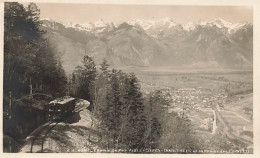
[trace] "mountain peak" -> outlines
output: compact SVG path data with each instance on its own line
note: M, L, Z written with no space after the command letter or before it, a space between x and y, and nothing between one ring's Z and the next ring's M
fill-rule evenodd
M223 23L227 23L227 21L222 19L223 18L218 17L220 18L214 19L214 21L219 21Z
M166 18L162 18L161 21L170 22L168 21L173 22L173 19L169 17L164 17Z
M185 29L183 30L189 31L194 30L196 26L196 24L192 22L188 22L188 23L182 25L182 27Z
M216 19L215 19L211 22L214 24L218 27L220 28L225 27L229 28L232 24L233 26L233 24L224 20L220 18Z
M106 27L106 23L102 20L104 19L99 19L99 20L95 22L95 27Z
M174 22L172 18L168 17L166 17L162 19L157 21L157 24L162 25L167 25L168 27L169 28L170 28L177 25L178 24Z

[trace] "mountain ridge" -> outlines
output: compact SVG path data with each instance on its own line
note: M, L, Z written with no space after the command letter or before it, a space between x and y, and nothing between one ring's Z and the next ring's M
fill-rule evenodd
M80 59L85 53L92 57L98 65L106 57L108 61L112 66L168 66L179 67L183 66L194 67L225 67L252 67L253 61L253 25L249 23L240 23L234 24L218 19L208 22L201 21L195 24L189 23L185 26L182 24L178 24L168 17L156 23L155 21L152 26L145 25L145 26L140 25L141 20L139 19L138 23L130 22L125 22L119 25L112 23L108 24L103 21L99 21L98 27L94 24L91 32L80 28L80 25L75 24L71 25L76 27L70 27L58 22L51 20L42 20L42 29L47 31L46 37L55 45L57 45L59 51L64 53L63 60L66 68L71 69L66 73L70 73L75 65L75 61ZM77 64L81 64L78 60Z

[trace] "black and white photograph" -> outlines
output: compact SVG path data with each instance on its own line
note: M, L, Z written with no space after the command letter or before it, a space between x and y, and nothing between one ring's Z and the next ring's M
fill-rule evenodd
M253 5L198 5L154 4L90 3L22 1L5 1L3 5L3 66L2 79L3 83L2 94L2 129L3 153L70 153L135 154L247 154L252 155L256 152L255 146L254 117L255 81L254 76L257 72L254 68L254 44L254 31L255 25Z

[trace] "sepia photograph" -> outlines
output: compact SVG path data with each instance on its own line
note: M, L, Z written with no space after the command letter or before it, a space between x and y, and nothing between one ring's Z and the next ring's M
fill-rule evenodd
M76 3L20 1L20 2L3 2L3 58L2 129L3 153L110 153L135 154L254 154L254 108L253 103L254 93L254 55L253 51L254 35L254 6L242 5L173 5Z

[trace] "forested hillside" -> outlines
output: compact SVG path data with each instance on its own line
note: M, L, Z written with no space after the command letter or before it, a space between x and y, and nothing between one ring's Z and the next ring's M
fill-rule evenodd
M4 14L4 68L3 101L4 123L4 134L13 138L16 139L25 137L30 132L40 123L44 120L43 106L48 101L64 91L67 81L60 59L59 54L53 45L51 45L47 39L42 36L46 33L39 28L41 24L39 20L40 12L36 5L32 3L25 7L21 4L15 2L13 3L5 3Z

